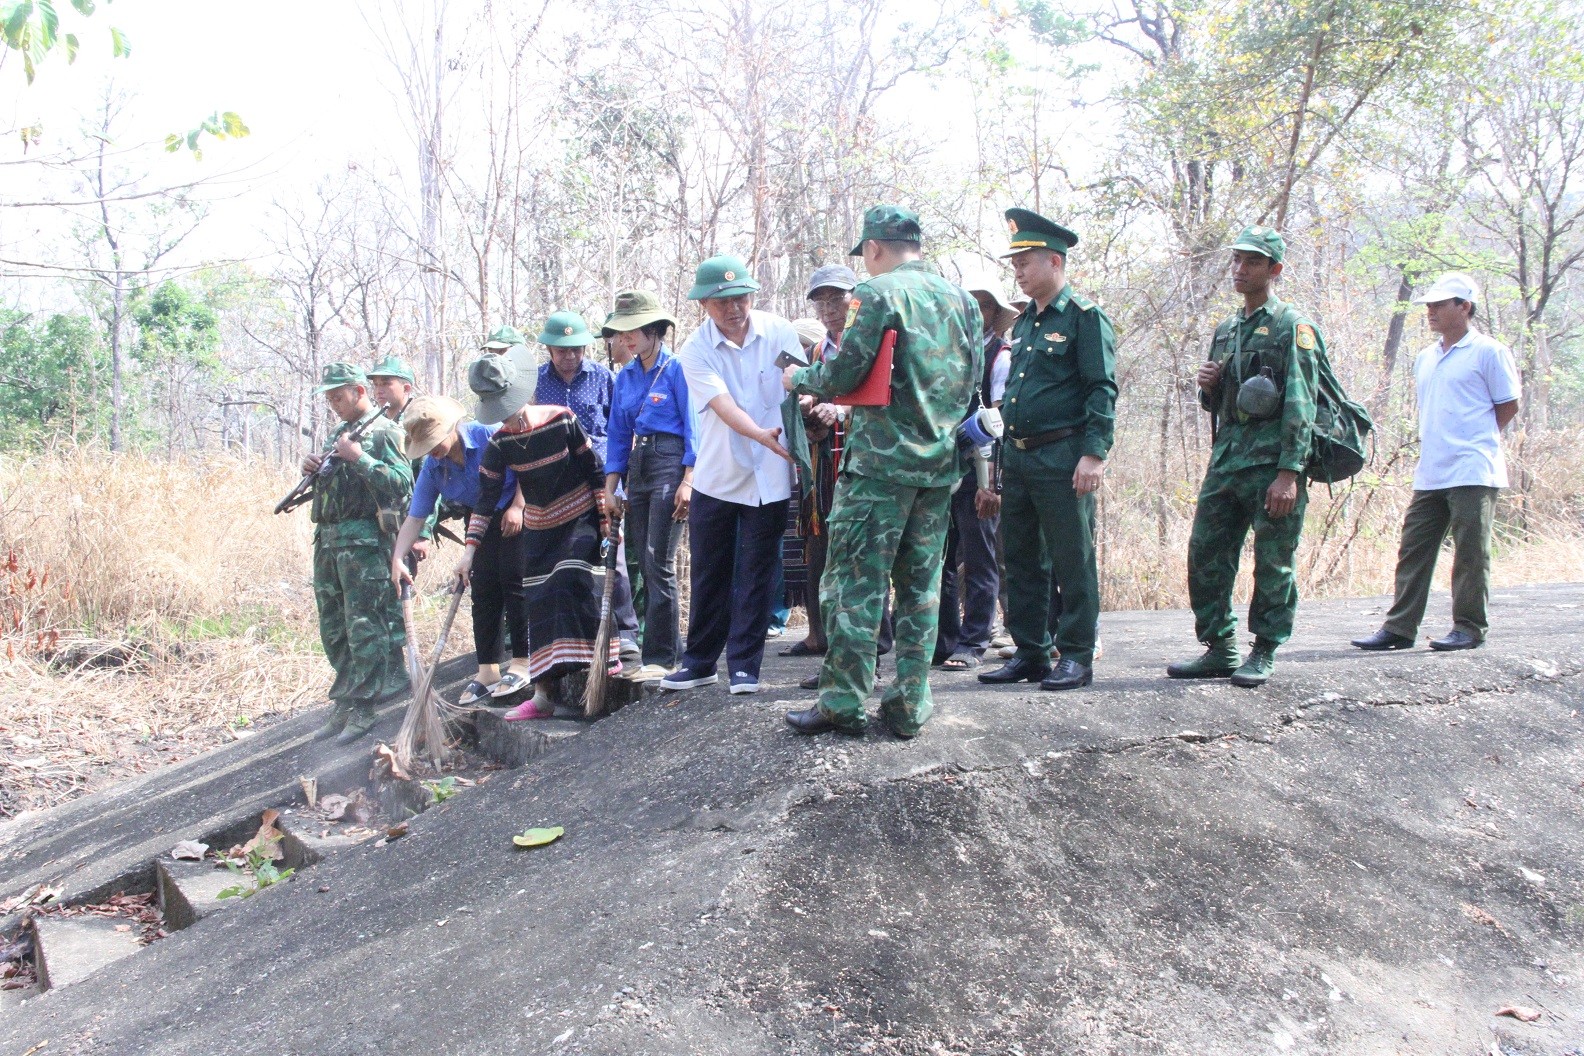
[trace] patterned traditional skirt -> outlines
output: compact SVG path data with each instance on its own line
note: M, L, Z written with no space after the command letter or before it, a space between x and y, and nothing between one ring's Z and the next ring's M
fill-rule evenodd
M594 508L556 527L525 529L524 587L529 609L530 677L534 680L553 678L588 667L593 659L605 576L601 558L601 537L598 511ZM612 633L606 662L614 664L618 654L617 636Z

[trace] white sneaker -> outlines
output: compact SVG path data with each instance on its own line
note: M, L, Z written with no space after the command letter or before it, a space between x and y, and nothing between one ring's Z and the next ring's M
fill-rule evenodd
M730 682L730 693L735 694L750 694L759 692L760 686L758 678L745 672L738 672L731 675Z

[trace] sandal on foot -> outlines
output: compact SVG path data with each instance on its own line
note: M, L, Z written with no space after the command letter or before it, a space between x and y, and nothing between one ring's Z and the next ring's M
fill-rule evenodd
M464 688L459 699L459 705L465 707L471 706L489 697L492 689L476 679L470 681Z
M508 722L551 718L554 714L554 705L546 698L535 696L504 713L503 719Z
M968 671L979 667L979 658L972 652L964 650L954 653L940 663L941 669L949 671Z
M514 672L507 672L497 684L490 690L491 696L498 698L511 696L530 685L530 679L525 675Z
M827 651L823 648L817 648L809 646L806 640L801 640L780 651L779 655L786 657L802 657L823 656Z

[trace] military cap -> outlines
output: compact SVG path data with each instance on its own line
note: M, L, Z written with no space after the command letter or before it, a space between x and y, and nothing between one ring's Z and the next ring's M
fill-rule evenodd
M318 395L343 386L355 384L368 387L368 379L364 371L354 364L346 362L332 362L323 368L320 385L314 389L314 394Z
M561 348L585 346L592 343L593 338L582 316L573 311L559 311L550 315L537 339L540 344Z
M695 273L695 284L687 295L689 300L698 300L733 297L757 291L761 286L750 275L747 265L739 258L729 255L719 255L707 259L698 266Z
M606 319L601 331L601 336L608 337L618 333L639 329L651 323L663 321L676 326L676 320L660 306L659 296L649 291L636 289L622 291L616 295L614 309Z
M401 359L393 355L389 355L366 372L367 376L371 378L383 376L397 378L415 386L416 382L414 373Z
M526 345L526 340L523 334L514 327L507 325L503 325L492 332L482 347L488 349L502 349L511 347L515 345Z
M1004 211L1010 234L1010 249L1002 257L1010 257L1029 249L1047 249L1066 256L1068 250L1078 243L1080 237L1071 230L1027 209L1011 208Z
M848 291L854 290L858 284L858 277L852 269L844 265L834 264L820 267L812 274L805 297L811 298L817 290L828 287Z
M468 385L477 398L475 417L483 424L499 424L533 401L537 377L531 372L523 370L509 357L493 353L485 353L468 367Z
M867 240L921 242L922 232L918 213L895 205L883 204L872 207L865 213L859 241L850 252L848 256L861 256L863 243Z
M1276 263L1282 263L1285 253L1285 243L1281 235L1272 228L1256 225L1245 228L1229 249L1246 251L1261 254Z

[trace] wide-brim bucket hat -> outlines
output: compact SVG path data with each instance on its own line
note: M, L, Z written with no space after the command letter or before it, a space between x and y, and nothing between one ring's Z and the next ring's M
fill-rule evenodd
M961 286L971 294L984 293L992 299L996 307L996 318L990 322L994 333L1004 333L1016 321L1027 302L1010 301L1005 295L1000 281L986 272L965 276Z
M428 455L455 430L457 424L467 416L467 409L459 402L447 396L427 395L414 398L402 416L404 435L404 455L411 461Z
M535 372L522 370L513 357L488 352L475 360L468 367L468 383L476 398L474 417L483 424L499 424L533 401L537 380Z
M646 290L634 289L620 292L616 295L614 308L603 324L601 336L608 337L621 332L628 332L639 329L652 323L664 321L675 327L677 323L676 319L662 308L658 295Z

